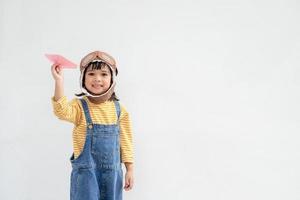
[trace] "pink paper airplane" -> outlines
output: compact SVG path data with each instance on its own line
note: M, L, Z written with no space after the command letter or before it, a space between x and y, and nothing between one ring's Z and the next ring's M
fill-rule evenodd
M67 59L60 55L56 54L45 54L46 57L52 62L56 64L59 64L60 67L65 68L76 68L77 66L76 64Z

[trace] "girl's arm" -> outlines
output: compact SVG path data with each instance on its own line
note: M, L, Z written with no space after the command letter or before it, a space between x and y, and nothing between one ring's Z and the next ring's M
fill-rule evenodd
M133 160L134 162L133 153L133 142L131 125L131 121L128 113L125 108L121 106L120 127L120 131L121 151L121 158L126 168L125 181L124 189L127 191L131 190L133 187L134 183Z
M64 92L63 81L58 81L60 80L56 81L55 82L55 86L54 101L60 100L59 99L64 96Z
M55 89L54 100L56 101L60 99L64 94L63 77L63 72L61 68L57 64L53 64L51 68L52 74L55 81Z
M79 105L76 99L68 103L67 98L64 94L64 90L63 75L62 69L57 65L53 64L51 68L53 77L55 81L55 87L54 96L52 97L52 101L54 112L54 113L59 119L71 122L77 125L81 117L81 110Z
M127 171L133 171L133 163L129 162L128 162L123 163L125 164L126 170Z
M121 155L121 159L124 164L127 163L134 163L133 141L133 137L131 124L131 120L129 114L125 108L125 107L121 105L120 127L120 141Z

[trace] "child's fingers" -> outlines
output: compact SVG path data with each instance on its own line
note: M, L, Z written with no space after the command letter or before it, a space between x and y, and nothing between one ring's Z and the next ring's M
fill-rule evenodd
M62 70L59 64L55 64L55 62L51 67L51 71L53 76L56 80L61 79L62 79L63 74L62 71Z
M55 63L53 64L52 64L51 68L53 69L51 70L56 70L56 72L59 68L60 70L60 65L56 63Z
M133 185L133 179L131 178L127 178L129 179L125 180L125 184L124 189L127 191L132 189Z
M59 67L59 65L55 63L54 64L53 63L51 67L53 68L51 69L55 69L58 65Z
M134 181L132 177L129 182L130 186L130 189L134 188L133 187Z
M133 186L133 180L131 178L129 181L128 190L131 190Z
M126 178L125 183L124 189L127 189L129 185L129 180L127 179Z
M55 72L59 74L59 73L61 70L60 66L57 64L53 64L53 69L54 67Z

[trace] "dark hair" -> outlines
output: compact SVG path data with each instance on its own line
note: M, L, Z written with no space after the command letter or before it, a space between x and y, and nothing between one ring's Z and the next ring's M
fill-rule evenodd
M88 68L91 67L92 70L97 69L95 70L99 70L103 67L107 66L109 69L111 75L112 75L112 71L110 67L104 62L98 61L94 62L90 62L84 70L83 72L83 76L82 83L79 83L83 85L81 86L86 89L87 90L88 90L85 86L84 84L85 80L85 75ZM108 100L111 101L119 101L119 99L116 95L114 91L113 94L111 96ZM83 93L78 94L74 94L78 97L80 97L86 95L86 94L82 92ZM110 84L114 83L113 82L112 78Z

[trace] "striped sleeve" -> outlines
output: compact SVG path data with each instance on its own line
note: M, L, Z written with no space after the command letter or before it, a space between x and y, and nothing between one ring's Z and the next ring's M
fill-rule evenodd
M66 96L62 96L61 98L56 101L55 101L53 96L51 99L53 107L53 111L54 113L59 119L70 122L76 125L79 123L81 116L81 109L77 99L75 98L69 102L68 101Z
M120 141L121 155L122 163L128 162L133 163L134 159L133 148L133 140L132 133L131 122L129 114L125 108L121 105L120 127Z

